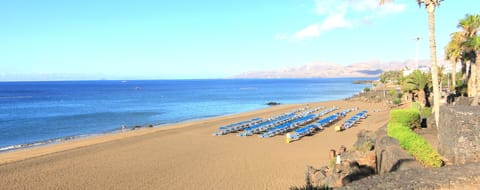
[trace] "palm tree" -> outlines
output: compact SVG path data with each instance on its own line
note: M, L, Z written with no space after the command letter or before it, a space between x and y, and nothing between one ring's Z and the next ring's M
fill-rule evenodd
M463 37L462 33L458 32L455 32L451 34L451 40L445 48L445 55L447 60L451 61L453 65L452 68L452 84L451 89L455 90L456 88L456 68L457 63L461 60L462 54L462 47Z
M428 14L429 32L430 59L431 61L431 70L433 90L434 99L433 102L433 107L432 111L433 111L435 116L436 126L438 126L439 115L440 97L440 93L438 73L437 59L436 52L435 29L435 10L440 4L441 0L417 0L418 6L424 5L426 9ZM380 4L384 3L389 0L380 0Z
M386 97L386 90L385 90L387 78L385 75L381 75L380 78L380 82L382 83L383 91L383 95L385 99Z
M471 67L476 69L472 71L472 78L475 77L473 80L474 82L474 98L475 96L473 103L472 101L472 105L478 105L479 101L480 91L480 65L479 67L480 61L480 36L476 36L474 37L468 38L464 45L476 53L475 62L475 67Z
M466 17L459 22L458 28L461 28L464 40L462 44L464 49L464 53L470 58L470 63L475 62L475 64L470 64L470 75L468 83L468 93L469 97L476 97L474 103L478 103L478 99L477 96L480 95L478 91L480 90L480 82L479 84L480 78L480 72L479 59L477 59L480 54L477 49L476 43L477 33L480 28L480 15L476 14L472 15L467 14Z
M408 91L410 92L414 92L417 96L417 102L418 102L423 106L425 106L427 102L426 90L430 81L429 82L429 77L427 76L419 70L416 70L407 76L404 82L403 89Z

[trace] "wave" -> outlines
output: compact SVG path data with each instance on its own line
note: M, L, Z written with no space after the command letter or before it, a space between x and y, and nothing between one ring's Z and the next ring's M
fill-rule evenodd
M36 147L51 144L59 143L65 141L81 138L84 138L91 135L78 135L76 136L72 136L57 138L42 141L38 141L30 143L23 144L13 145L2 147L0 147L0 153L12 151L20 149L22 149Z
M0 95L0 100L3 99L30 99L34 97L32 96L7 96L1 97Z
M239 88L239 90L257 90L257 88L255 87L243 87Z

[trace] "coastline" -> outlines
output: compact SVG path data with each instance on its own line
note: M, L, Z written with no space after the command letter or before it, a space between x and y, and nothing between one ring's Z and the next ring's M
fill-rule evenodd
M101 133L88 134L72 136L68 136L57 138L50 139L39 141L23 144L12 145L3 147L0 147L0 155L6 153L13 152L25 149L29 149L57 144L78 140L87 139L103 136L134 131L142 130L150 128L168 127L174 125L191 122L194 122L200 120L204 120L217 117L239 114L240 113L233 113L235 114L230 114L213 116L209 116L201 118L185 119L187 120L170 123L161 124L157 124L153 125L153 124L144 125L140 126L141 125L127 126L125 130L121 128L107 132ZM0 160L0 164L3 164L2 160Z
M12 162L18 161L48 154L91 145L137 136L161 131L174 129L197 125L198 123L205 122L212 122L219 120L230 118L234 119L246 114L251 114L259 112L267 111L274 107L270 106L265 108L244 112L224 115L214 116L203 118L190 119L173 123L154 125L153 127L143 126L136 128L138 126L131 126L123 133L121 129L110 132L99 134L82 135L76 136L45 140L45 141L29 143L30 144L12 145L13 146L23 146L19 148L15 148L3 151L0 151L0 165ZM299 107L303 105L307 105L310 103L306 103L302 104L284 104L280 106ZM19 157L15 155L23 155Z
M26 180L25 185L33 187L37 186L57 188L61 187L65 188L124 187L116 180L102 178L96 179L88 176L98 172L119 177L118 180L125 179L126 176L135 178L153 176L159 180L150 184L146 189L151 189L167 185L173 189L191 188L202 189L220 188L249 189L276 189L302 184L305 165L318 165L328 161L328 150L343 145L351 147L358 131L362 129L375 130L388 120L388 108L380 103L369 103L358 101L335 100L323 102L307 103L312 106L338 106L342 108L357 107L368 110L379 109L383 111L368 114L372 115L358 126L339 133L334 132L333 126L313 135L287 145L283 135L267 139L261 139L256 136L248 137L238 137L234 134L217 137L211 135L218 127L259 116L263 118L287 112L307 104L292 104L280 105L242 113L184 122L158 127L130 131L122 133L112 133L103 135L71 140L55 144L7 152L0 154L0 177L6 179L0 185L11 188L19 187L7 182L20 176ZM50 164L63 169L68 168L69 173L62 170L62 179L51 178L57 174L51 173L34 173ZM97 182L89 185L81 182L84 180L67 180L83 176ZM41 184L31 180L39 177L43 179ZM68 182L64 186L57 184L59 180ZM137 183L126 183L131 187L139 187ZM102 160L91 160L99 155L103 155ZM76 163L75 166L63 163L66 159L70 163ZM224 179L218 183L214 178ZM140 166L131 165L131 162L140 164ZM341 124L345 119L341 119L337 124ZM134 173L125 174L124 170ZM187 175L191 179L182 179ZM165 170L169 172L154 173ZM117 176L119 172L123 176ZM236 179L225 179L231 177Z

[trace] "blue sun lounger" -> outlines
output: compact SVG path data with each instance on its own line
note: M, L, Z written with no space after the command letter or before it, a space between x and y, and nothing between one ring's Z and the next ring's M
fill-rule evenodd
M366 110L363 110L359 112L350 118L343 124L343 128L346 129L353 127L360 119L365 119L367 116L368 115Z
M290 114L279 117L278 117L275 119L267 122L252 126L252 127L245 128L245 131L237 135L240 136L250 136L254 134L262 132L274 127L287 123L299 117L298 115L291 113Z
M298 118L289 122L275 127L270 129L266 132L260 135L259 136L259 137L266 138L271 137L276 135L285 133L294 129L297 128L297 127L305 124L311 122L316 119L316 115L314 114L310 114L303 117L299 118Z
M253 118L253 119L232 124L225 126L219 127L219 130L212 135L217 136L224 135L226 134L242 130L247 127L251 126L264 122L266 122L267 121L260 118Z
M295 130L291 136L292 141L293 140L297 140L304 136L309 135L315 133L315 131L320 130L321 130L340 118L339 114L337 113L329 116L320 120L314 124L309 125L305 127Z

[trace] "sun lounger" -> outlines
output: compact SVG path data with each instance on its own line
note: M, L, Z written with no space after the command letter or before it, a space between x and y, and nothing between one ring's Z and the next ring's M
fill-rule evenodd
M314 124L309 125L296 130L290 135L292 140L297 140L303 137L304 136L309 135L315 133L315 131L320 130L324 129L323 128L328 126L340 118L338 114L333 114L329 116L322 119L321 119Z
M343 124L343 128L346 129L353 127L360 119L365 119L367 116L368 115L366 110L363 110L359 112L350 118Z
M314 114L310 114L303 117L298 118L289 122L275 127L270 129L266 132L262 134L259 135L259 137L266 138L271 137L276 135L285 133L299 127L300 126L311 122L315 120L316 119L316 115Z

